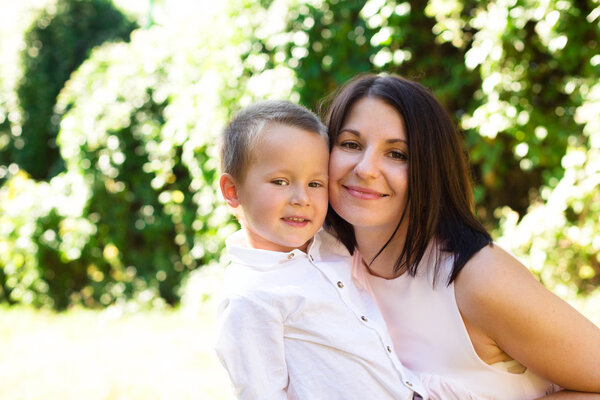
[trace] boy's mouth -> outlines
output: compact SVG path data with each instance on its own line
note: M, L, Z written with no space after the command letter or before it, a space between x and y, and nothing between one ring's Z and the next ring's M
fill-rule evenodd
M284 218L280 218L285 222L286 222L291 225L297 225L295 226L302 225L306 225L310 220L306 218L300 217L282 217Z
M308 222L309 220L305 218L299 217L295 217L295 216L293 217L286 217L282 218L284 221L291 222L299 223Z

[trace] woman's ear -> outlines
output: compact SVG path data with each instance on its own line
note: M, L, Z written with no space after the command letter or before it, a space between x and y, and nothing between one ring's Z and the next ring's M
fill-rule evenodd
M227 173L223 173L220 178L220 189L223 197L228 205L234 208L238 207L240 204L238 197L235 178Z

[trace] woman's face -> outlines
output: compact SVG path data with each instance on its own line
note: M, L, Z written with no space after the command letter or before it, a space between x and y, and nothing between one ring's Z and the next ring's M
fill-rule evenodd
M329 166L329 189L330 203L339 216L354 226L356 234L360 234L361 230L369 230L378 234L391 235L396 227L407 204L408 176L408 145L403 119L396 109L379 99L366 97L357 101L351 108L347 116L331 151ZM403 225L407 223L406 218Z

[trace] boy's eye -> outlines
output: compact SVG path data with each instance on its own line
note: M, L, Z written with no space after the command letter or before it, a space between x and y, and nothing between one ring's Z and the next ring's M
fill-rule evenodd
M404 153L400 151L394 150L393 150L389 152L389 154L391 158L399 160L404 161L408 160L408 156Z
M326 186L322 183L317 181L313 181L308 184L309 187L314 188L323 187Z
M275 179L270 182L276 185L283 186L288 185L288 182L284 179Z
M360 149L360 145L357 142L353 141L344 141L340 143L340 145L341 147L353 150L357 150Z

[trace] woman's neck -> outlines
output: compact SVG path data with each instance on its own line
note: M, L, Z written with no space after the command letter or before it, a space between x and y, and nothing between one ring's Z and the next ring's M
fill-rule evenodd
M405 242L406 234L406 226L401 226L396 233L394 237L381 253L377 255L381 249L393 233L393 229L387 232L379 228L376 229L362 228L355 227L355 235L357 243L357 247L364 262L367 266L371 274L386 279L391 279L400 275L394 271L394 267L402 251ZM376 255L377 257L373 260Z

